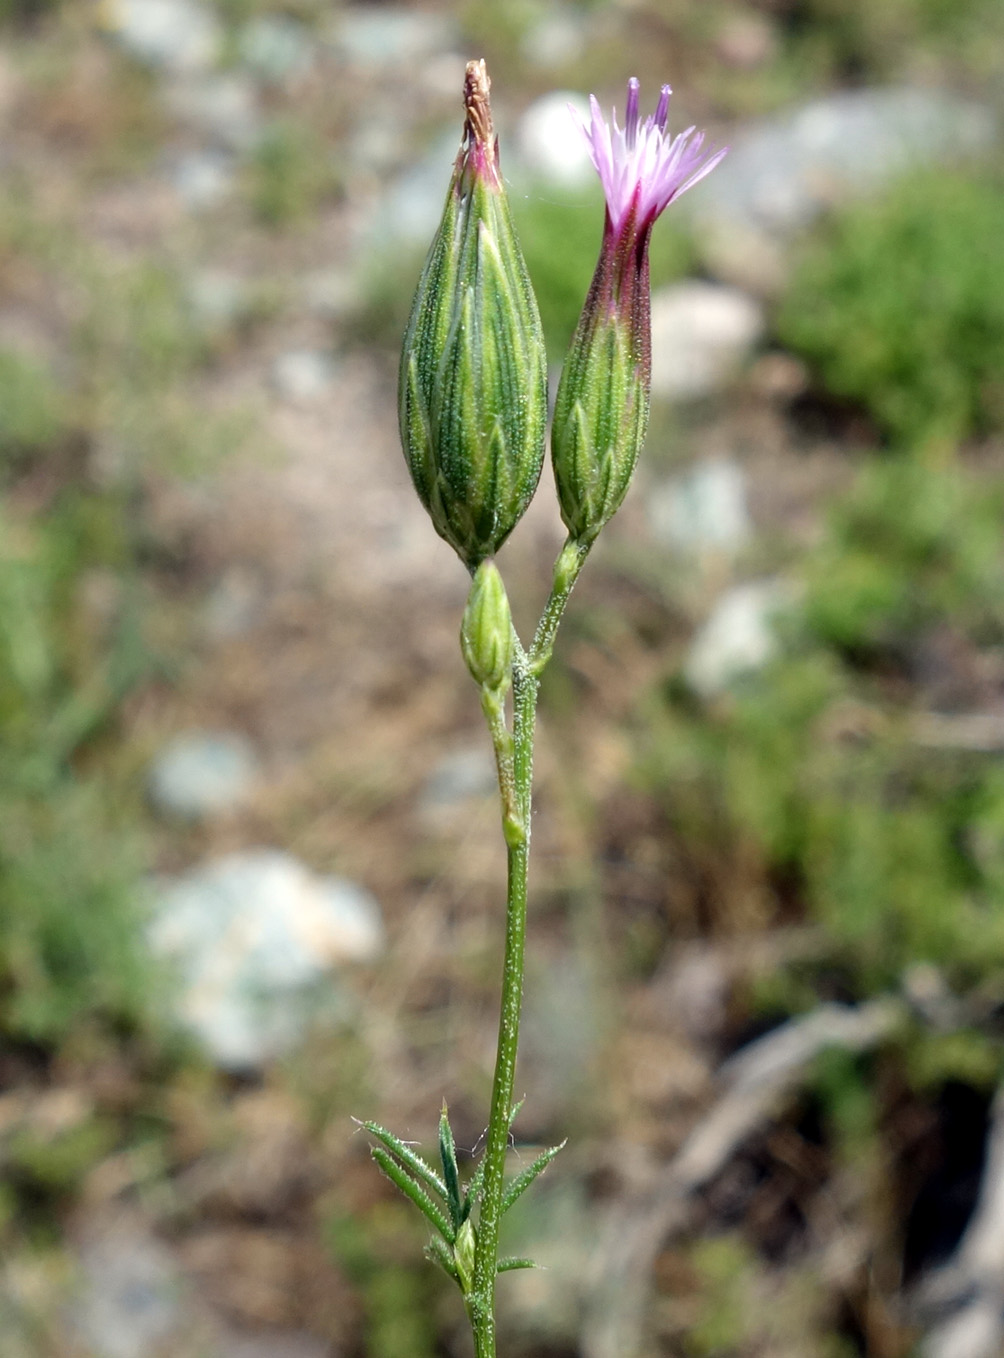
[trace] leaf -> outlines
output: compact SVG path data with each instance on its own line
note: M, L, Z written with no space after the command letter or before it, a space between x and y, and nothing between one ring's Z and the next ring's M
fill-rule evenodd
M462 1208L455 1142L448 1118L447 1108L444 1102L439 1125L439 1146L447 1192L447 1200L455 1230L465 1218Z
M415 1176L440 1195L447 1202L449 1198L446 1186L432 1167L421 1156L386 1129L373 1122L362 1122L361 1126L372 1135L378 1138Z
M459 1274L454 1261L453 1253L438 1236L433 1236L424 1248L425 1257L438 1264L460 1287L461 1283Z
M380 1147L372 1147L371 1151L372 1157L386 1176L413 1202L450 1245L454 1242L456 1233L450 1222L440 1209L424 1191L388 1153Z
M539 1155L532 1164L520 1173L509 1185L504 1195L501 1208L503 1214L512 1206L529 1186L565 1146L568 1142L563 1142L546 1150Z
M524 1269L535 1269L541 1267L536 1262L528 1258L510 1257L505 1257L497 1261L496 1273L500 1273Z

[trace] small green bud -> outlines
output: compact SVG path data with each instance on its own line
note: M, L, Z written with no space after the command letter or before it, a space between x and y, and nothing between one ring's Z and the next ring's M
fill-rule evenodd
M510 607L502 577L493 561L485 560L475 573L461 625L460 639L463 657L475 682L485 688L495 691L509 687L513 656L513 631Z
M474 1226L469 1216L459 1227L454 1246L454 1260L462 1291L465 1296L470 1293L474 1274L476 1243L476 1235Z
M542 465L547 411L545 349L537 306L513 226L501 176L488 96L489 84L483 61L468 63L465 85L466 116L463 145L457 158L442 220L421 275L404 341L399 384L399 416L402 441L414 485L437 530L471 569L498 550L527 508L537 485Z

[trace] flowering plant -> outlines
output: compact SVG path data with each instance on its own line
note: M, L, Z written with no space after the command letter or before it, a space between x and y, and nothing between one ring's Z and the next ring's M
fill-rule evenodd
M488 78L483 61L468 63L465 84L465 127L441 222L420 279L404 341L398 394L402 441L413 482L440 535L453 547L474 577L461 627L461 653L477 686L495 750L509 872L498 1052L484 1153L469 1184L461 1186L452 1130L444 1107L438 1132L442 1174L405 1143L377 1123L364 1124L376 1141L372 1154L382 1170L421 1210L434 1230L427 1252L460 1287L471 1323L477 1358L495 1358L495 1279L500 1272L534 1266L530 1259L498 1258L501 1217L562 1148L553 1146L507 1183L505 1165L510 1128L518 1110L513 1099L523 980L534 732L538 684L574 583L597 535L624 499L645 436L649 405L650 363L649 238L655 221L668 204L711 171L726 151L704 152L702 133L666 134L670 89L663 86L655 115L640 121L638 80L629 81L624 129L604 120L595 97L583 132L607 202L599 261L562 371L552 424L551 451L561 513L569 534L555 564L551 590L531 645L524 647L513 627L505 585L492 557L523 514L536 488L542 464L547 411L544 345L537 306L507 206L490 111Z

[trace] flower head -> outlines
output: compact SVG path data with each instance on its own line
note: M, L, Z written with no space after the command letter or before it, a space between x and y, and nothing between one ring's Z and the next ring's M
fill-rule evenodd
M639 81L633 77L628 83L624 129L619 128L615 111L608 125L595 96L590 96L591 120L589 126L579 120L594 165L601 179L612 229L617 232L635 207L636 228L643 233L673 200L708 174L724 157L728 148L708 152L703 149L704 134L691 127L672 138L666 133L671 87L663 85L655 114L641 121L639 111Z
M591 126L581 125L606 198L606 220L598 263L564 366L557 393L551 435L552 460L562 516L573 540L588 544L619 507L627 491L645 435L648 421L651 355L650 296L648 247L653 223L670 202L706 175L722 160L726 150L703 151L704 135L690 128L672 139L666 133L670 88L663 86L655 114L642 122L639 115L639 83L635 78L629 82L624 128L606 123L593 96Z

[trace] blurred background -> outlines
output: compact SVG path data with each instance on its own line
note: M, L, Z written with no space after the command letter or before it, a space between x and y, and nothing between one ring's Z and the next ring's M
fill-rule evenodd
M673 131L695 123L733 149L723 165L660 220L653 247L654 417L635 487L584 571L543 686L517 1157L568 1135L570 1145L509 1220L503 1248L549 1266L501 1281L503 1350L514 1358L992 1358L1004 1348L1004 796L1004 9L998 0L472 0L414 5L290 0L0 0L0 1352L15 1358L463 1358L470 1340L453 1286L423 1259L420 1218L378 1175L351 1117L372 1117L430 1148L444 1096L469 1168L485 1123L495 1037L504 871L488 739L456 642L466 576L415 500L396 438L396 348L459 142L464 61L487 58L512 204L557 369L596 259L603 207L566 106L594 90L608 109L638 74L646 111L669 80ZM547 470L537 500L501 558L521 631L536 621L561 535Z

